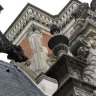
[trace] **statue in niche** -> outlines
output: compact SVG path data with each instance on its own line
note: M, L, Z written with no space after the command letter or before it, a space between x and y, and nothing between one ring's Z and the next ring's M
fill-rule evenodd
M33 53L33 57L31 58L31 62L30 67L32 70L37 76L41 74L42 72L45 73L47 69L48 71L49 67L46 62L46 56L43 49L42 40L42 36L41 32L43 32L36 26L32 26L32 30L30 35L29 38L30 44L32 48Z
M96 85L96 37L93 37L89 39L89 41L91 45L91 47L89 49L89 54L87 58L88 65L84 70L84 76L83 77L85 78L83 78L85 81L94 85Z
M8 41L8 39L3 35L1 31L0 32L0 52L3 53L7 53L8 54L7 58L15 61L16 62L24 62L28 60L28 59L25 55L21 47L19 46L13 45L12 42Z

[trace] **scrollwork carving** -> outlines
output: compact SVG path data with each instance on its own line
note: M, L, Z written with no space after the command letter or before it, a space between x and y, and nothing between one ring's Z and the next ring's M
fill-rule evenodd
M27 24L31 21L33 21L49 28L51 26L48 26L54 22L56 22L56 24L60 26L62 28L63 28L71 21L73 17L71 16L71 12L72 13L75 8L76 10L76 8L78 4L77 2L74 2L73 5L72 5L68 8L70 9L65 11L60 15L62 16L58 16L55 20L54 17L54 16L47 15L46 13L41 12L41 11L36 9L33 7L29 5L28 8L26 8L23 14L22 13L19 19L18 19L11 29L9 29L6 35L6 36L12 33L10 32L13 31L16 26L18 25L18 29L17 27L15 31L14 32L14 33L18 33L17 34L22 31ZM17 36L18 35L14 35L14 34L10 36L13 38L6 37L9 39L11 40L9 41L14 41Z
M88 65L84 70L84 76L83 77L84 81L85 81L94 85L96 85L96 41L93 39L92 41L92 37L89 42L91 43L91 46L89 50L89 54L87 58Z

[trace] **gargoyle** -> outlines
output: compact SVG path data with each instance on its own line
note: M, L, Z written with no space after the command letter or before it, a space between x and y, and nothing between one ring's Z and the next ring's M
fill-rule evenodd
M72 15L75 19L79 18L86 19L86 18L88 15L88 11L89 7L88 3L82 3L79 5L78 6L74 11L72 14Z
M21 47L16 45L13 45L12 42L11 42L3 35L1 31L0 32L0 52L3 53L7 53L8 54L7 58L15 61L16 62L26 62L24 61L28 60L27 55L26 57Z

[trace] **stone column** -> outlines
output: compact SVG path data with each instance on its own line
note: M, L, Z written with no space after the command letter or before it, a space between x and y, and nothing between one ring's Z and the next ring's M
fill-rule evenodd
M45 52L44 54L41 38L42 40L42 34L40 30L36 28L35 30L31 31L29 35L29 39L32 49L32 53L33 55L30 61L31 61L30 68L31 68L34 73L35 71L35 73L38 77L39 74L44 72L45 73L49 68L50 67L46 64L45 57Z

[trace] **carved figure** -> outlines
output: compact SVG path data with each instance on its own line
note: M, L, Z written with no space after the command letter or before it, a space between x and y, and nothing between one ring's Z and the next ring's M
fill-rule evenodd
M84 70L84 79L85 81L94 85L96 85L96 41L93 39L92 41L92 37L90 40L91 46L89 50L89 54L87 58L88 65Z
M77 18L87 19L86 18L88 15L88 10L89 6L88 3L81 3L72 14L74 18L75 16L75 20Z
M91 46L89 50L89 54L87 60L90 64L95 64L96 62L96 41L94 39L96 38L91 39L93 38L90 38L90 42Z
M89 53L89 49L85 46L81 46L77 51L77 58L81 60L82 61L86 62L86 57L87 57Z
M91 4L90 5L92 10L95 11L96 9L96 0L92 0Z
M16 62L25 62L27 60L29 59L25 56L25 55L21 47L19 46L13 45L12 42L8 41L8 40L1 32L0 30L0 52L5 53L9 54L8 55L7 58L10 59L14 60Z

